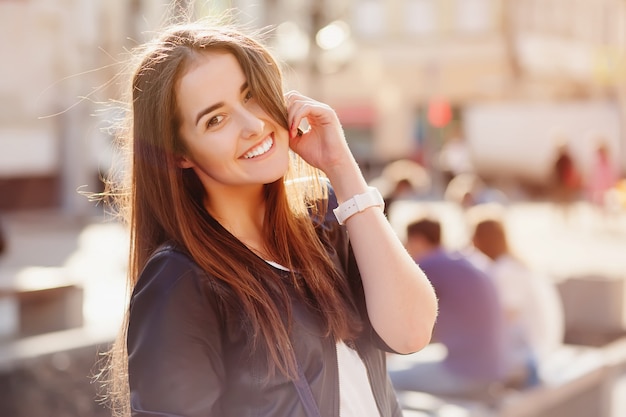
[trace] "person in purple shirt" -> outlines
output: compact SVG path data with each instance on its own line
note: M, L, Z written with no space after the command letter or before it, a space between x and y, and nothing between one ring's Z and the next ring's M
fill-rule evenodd
M433 286L439 301L439 313L435 326L432 340L444 348L445 354L433 358L428 355L429 348L408 357L389 358L389 373L395 390L400 391L419 391L439 395L474 397L486 395L494 385L499 386L518 372L518 366L514 364L506 347L504 328L505 324L501 306L495 286L489 276L477 268L460 252L446 250L441 243L441 226L438 221L424 218L407 225L406 249L426 274Z

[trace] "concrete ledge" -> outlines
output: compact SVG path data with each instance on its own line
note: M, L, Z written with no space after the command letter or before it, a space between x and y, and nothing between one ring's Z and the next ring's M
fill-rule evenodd
M0 345L0 416L15 417L67 417L71 416L92 417L110 417L112 412L100 403L101 386L93 380L99 369L100 354L108 349L115 332L106 332L101 329L90 329L80 328L24 338Z
M591 371L561 385L545 386L511 395L497 409L498 417L538 417L542 416L559 417L589 416L600 417L604 415L598 411L604 398L604 386L607 382L608 370L603 367ZM579 401L584 397L585 401Z
M558 287L563 303L566 331L566 342L571 343L599 346L604 345L626 334L626 277L614 277L598 275L572 276L559 283Z
M29 267L13 270L3 270L0 276L0 299L5 305L5 314L2 318L1 337L22 337L79 327L83 324L83 305L84 295L83 288L70 275L69 271L64 268L54 267Z
M116 338L118 328L94 327L81 327L79 328L54 332L7 341L0 343L0 372L5 372L20 366L26 362L42 357L61 353L65 353L85 348L89 348L101 346L104 351L109 344Z
M397 393L403 409L407 411L440 417L450 416L477 417L606 417L610 416L610 409L615 381L626 372L626 336L603 347L564 345L554 356L542 371L542 386L522 391L504 390L496 398L494 403L485 403L468 399L439 397L424 393L403 391Z

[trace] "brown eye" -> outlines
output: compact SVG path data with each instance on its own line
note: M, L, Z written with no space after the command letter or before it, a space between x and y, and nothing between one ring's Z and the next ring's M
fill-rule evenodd
M224 117L220 115L216 116L215 116L209 119L207 123L207 128L210 128L218 125L223 121Z

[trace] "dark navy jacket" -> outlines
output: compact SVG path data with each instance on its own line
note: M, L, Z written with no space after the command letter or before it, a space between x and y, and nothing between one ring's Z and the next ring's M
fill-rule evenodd
M245 323L241 321L241 309L223 302L213 278L203 271L185 252L166 244L150 258L140 276L131 298L127 343L129 359L129 381L133 416L238 417L307 417L293 383L279 372L267 383L263 382L267 371L264 352L260 346L250 354ZM346 230L337 223L331 213L318 226L320 236L327 245L330 254L349 282L352 295L364 322L364 330L355 345L366 366L381 417L401 417L401 411L387 375L384 351L391 351L372 329L367 316L361 279L349 245ZM322 335L319 317L298 298L293 297L293 326L290 335L297 359L301 366L323 417L339 417L339 382L335 340Z

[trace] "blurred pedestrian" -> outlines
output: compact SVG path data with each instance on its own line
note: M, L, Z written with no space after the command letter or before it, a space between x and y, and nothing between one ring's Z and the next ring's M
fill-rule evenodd
M538 383L540 368L563 343L564 333L564 313L561 299L555 284L545 276L533 270L511 252L504 223L501 217L490 208L478 206L474 209L470 216L474 218L472 244L491 261L486 268L486 272L494 281L499 294L507 323L506 327L511 333L510 339L515 345L511 348L517 350L518 354L529 362L530 375L525 385L532 385Z
M578 168L571 154L568 144L565 140L560 140L557 145L556 150L556 154L553 165L553 169L551 181L552 194L555 202L559 207L566 221L568 219L572 204L578 199L582 186L582 177Z
M444 142L438 154L438 166L442 174L443 188L445 189L453 178L463 174L474 174L475 172L471 152L467 142L462 134L460 127L455 126L452 133Z
M421 352L414 354L415 362L404 358L391 358L389 366L390 376L395 389L426 392L437 395L466 397L489 398L494 387L501 387L527 373L526 363L514 363L515 357L507 349L511 345L506 342L505 322L498 294L493 281L484 273L473 265L462 253L445 249L441 241L441 225L438 220L423 218L410 223L407 227L406 247L409 253L420 266L432 283L439 301L439 313L433 335L433 341L443 345L447 351L444 356L428 358ZM402 366L408 362L410 367Z
M426 198L429 194L431 190L431 177L427 170L417 162L407 159L401 159L388 163L382 170L381 175L370 182L371 185L375 185L380 190L385 202L385 213L388 217L392 215L392 206L398 201L413 201Z
M386 374L384 350L402 353L415 352L428 343L436 314L436 301L431 284L405 251L383 214L381 194L368 186L349 149L335 112L328 106L294 91L283 94L279 66L267 50L250 36L224 27L210 27L200 22L171 27L145 46L132 80L132 127L127 131L132 148L130 189L117 191L127 202L132 243L130 285L132 292L127 322L114 350L112 375L121 377L112 393L125 414L140 416L303 416L322 415L398 417L402 414ZM305 119L310 127L304 133L297 128Z
M617 170L613 163L609 146L603 138L599 138L595 144L591 166L586 184L587 197L593 206L598 208L604 211L607 207L606 203L607 194L616 184L619 178Z
M8 247L6 234L5 232L5 228L1 216L0 219L0 256L2 256L7 250L7 245Z
M478 204L494 202L504 204L508 202L507 196L500 190L494 187L488 185L477 175L472 173L458 174L451 180L446 189L444 195L444 199L458 205L462 210L466 210Z

